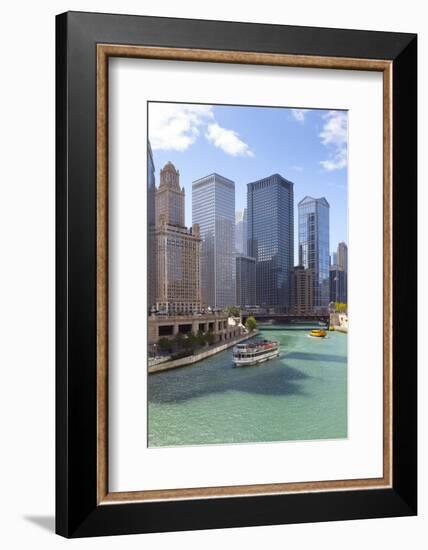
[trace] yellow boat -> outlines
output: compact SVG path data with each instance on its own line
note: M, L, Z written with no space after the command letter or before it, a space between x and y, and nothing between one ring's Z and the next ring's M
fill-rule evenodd
M312 331L311 329L310 335L313 337L325 337L327 333L326 332L325 330L321 329L313 329Z

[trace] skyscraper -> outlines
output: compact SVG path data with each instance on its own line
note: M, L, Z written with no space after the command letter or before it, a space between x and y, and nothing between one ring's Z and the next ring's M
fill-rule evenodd
M184 189L180 189L179 178L179 173L169 161L160 172L160 184L156 192L156 225L154 233L155 240L156 276L156 291L154 304L157 310L172 314L181 313L192 313L201 309L200 264L200 245L199 226L195 223L189 231L184 225Z
M337 264L343 271L347 272L348 270L348 248L345 242L339 242L337 250Z
M294 261L294 199L293 182L287 180L277 173L263 179L247 184L248 246L248 255L256 259L256 301L257 305L281 311L288 310L291 305L291 290L290 279Z
M336 302L347 303L347 287L348 253L348 249L345 242L339 242L335 256L335 262L330 267L330 302Z
M236 299L235 292L235 188L234 182L218 174L214 173L194 181L192 185L192 221L199 225L202 242L201 251L201 269L202 301L204 305L216 308L226 307L235 304Z
M293 312L299 315L310 314L313 310L313 274L310 269L306 269L302 266L297 266L293 268L292 279L292 284Z
M347 303L347 273L343 269L336 265L337 266L331 266L329 274L330 279L330 301L332 302Z
M160 172L160 184L156 194L156 219L159 220L160 216L164 215L168 224L183 227L185 226L184 215L184 206L185 194L184 187L180 189L179 180L179 171L176 170L173 164L169 161Z
M238 211L236 212L235 225L235 248L237 253L245 255L247 254L247 210L245 207L244 210Z
M313 293L313 299L314 309L324 309L328 307L330 291L329 284L329 204L324 197L318 199L307 196L298 203L299 233L299 264L312 271L314 288Z
M243 307L256 304L256 263L255 258L250 257L240 254L236 254L236 305Z

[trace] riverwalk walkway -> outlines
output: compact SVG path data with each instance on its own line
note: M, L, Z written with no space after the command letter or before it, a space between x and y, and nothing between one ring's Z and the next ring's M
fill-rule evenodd
M258 335L259 331L255 330L244 334L238 337L214 346L202 350L196 354L177 359L148 366L148 373L150 374L173 369L193 364L223 351L241 342Z

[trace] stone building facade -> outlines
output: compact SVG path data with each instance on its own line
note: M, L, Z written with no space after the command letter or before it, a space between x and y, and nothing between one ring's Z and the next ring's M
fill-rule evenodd
M197 312L201 309L200 242L201 244L199 225L194 223L191 229L187 229L184 224L184 203L185 197L184 188L180 188L179 173L170 161L160 172L160 184L156 192L155 258L157 275L155 300L152 306L156 311L171 314L189 314Z
M197 334L198 332L207 333L212 333L214 338L214 343L227 341L241 336L245 331L242 326L240 318L230 318L225 314L205 314L201 315L193 315L163 316L151 315L148 319L148 341L149 345L156 344L160 338L165 338L172 339L179 333L183 335Z
M292 312L297 315L303 315L313 313L313 289L314 285L313 278L313 272L309 269L305 269L304 266L297 266L293 269L292 276L292 298L293 296L292 305L293 303Z

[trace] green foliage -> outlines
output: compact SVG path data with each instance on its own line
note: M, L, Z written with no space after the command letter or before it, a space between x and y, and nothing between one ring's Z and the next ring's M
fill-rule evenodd
M163 337L159 339L158 344L160 350L165 352L170 350L171 348L171 342L168 338L164 337Z
M207 345L211 345L215 343L215 334L211 331L204 333L200 330L196 334L192 332L186 335L179 332L171 339L164 337L160 338L157 344L160 350L164 352L174 352L171 356L171 358L178 358L185 357L194 353L197 348Z
M257 325L256 320L253 316L249 316L246 321L245 324L246 327L250 332L255 330Z
M228 316L237 317L241 316L240 315L240 309L236 306L229 306L227 309Z
M204 333L200 330L199 330L195 337L195 341L196 345L203 346L206 344Z
M192 332L191 331L188 338L190 342L192 348L195 348L198 344L198 339L196 334Z
M183 339L183 341L182 345L184 349L188 350L193 348L194 344L192 337L194 335L190 334L188 336Z
M341 313L343 313L347 311L347 305L346 303L336 302L335 304L335 308L336 312Z
M182 333L178 332L174 337L173 339L176 349L182 349L184 340L184 336Z
M213 333L214 332L209 332L205 334L205 341L208 345L212 345L215 341L215 337Z

